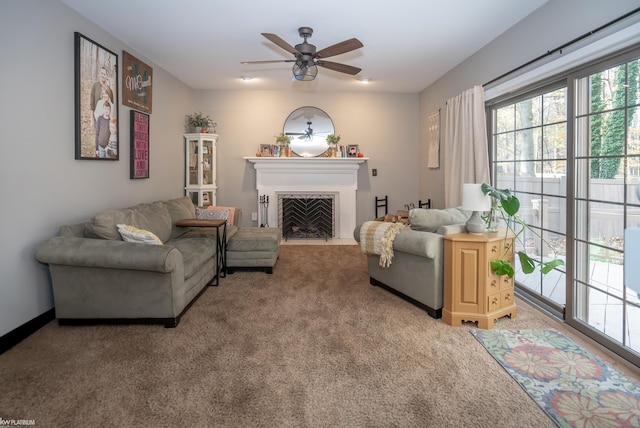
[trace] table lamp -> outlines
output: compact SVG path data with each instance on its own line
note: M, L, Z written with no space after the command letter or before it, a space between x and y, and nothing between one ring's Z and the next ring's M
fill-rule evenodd
M486 231L486 224L480 217L480 212L490 211L491 207L491 197L488 195L484 195L481 188L482 184L463 183L462 209L466 211L472 211L473 213L466 224L466 228L469 233L478 234Z

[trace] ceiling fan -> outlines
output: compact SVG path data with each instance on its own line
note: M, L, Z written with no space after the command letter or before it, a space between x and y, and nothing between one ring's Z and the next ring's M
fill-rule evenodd
M326 58L355 50L364 46L357 38L352 38L317 51L315 46L306 41L313 34L313 29L309 27L300 27L298 30L300 37L304 38L303 42L293 47L277 35L269 33L260 33L266 38L283 49L294 55L295 59L283 60L247 61L240 64L258 64L269 63L290 62L294 63L292 70L295 80L314 80L318 72L317 67L322 67L339 72L354 75L360 72L360 68L344 64L323 60Z

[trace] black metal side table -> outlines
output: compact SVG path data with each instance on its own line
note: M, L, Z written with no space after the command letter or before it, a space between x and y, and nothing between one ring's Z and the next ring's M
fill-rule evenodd
M197 219L184 219L176 222L176 226L183 227L212 227L216 229L216 240L217 244L216 253L216 273L214 286L218 286L220 278L226 277L226 262L227 240L227 220ZM222 227L222 237L220 230Z

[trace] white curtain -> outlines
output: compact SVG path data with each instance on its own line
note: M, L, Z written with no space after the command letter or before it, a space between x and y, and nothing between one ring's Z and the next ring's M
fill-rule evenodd
M445 207L456 207L462 205L462 189L464 183L490 183L488 147L484 100L484 91L482 86L476 86L447 101L444 124L443 141L445 156Z

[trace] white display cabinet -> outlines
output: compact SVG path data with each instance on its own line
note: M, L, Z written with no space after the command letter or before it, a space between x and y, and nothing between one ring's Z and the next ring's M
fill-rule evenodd
M217 187L216 176L216 164L217 160L216 145L218 135L214 134L200 133L183 134L185 145L185 195L191 198L195 206L203 206L216 205L216 191Z

